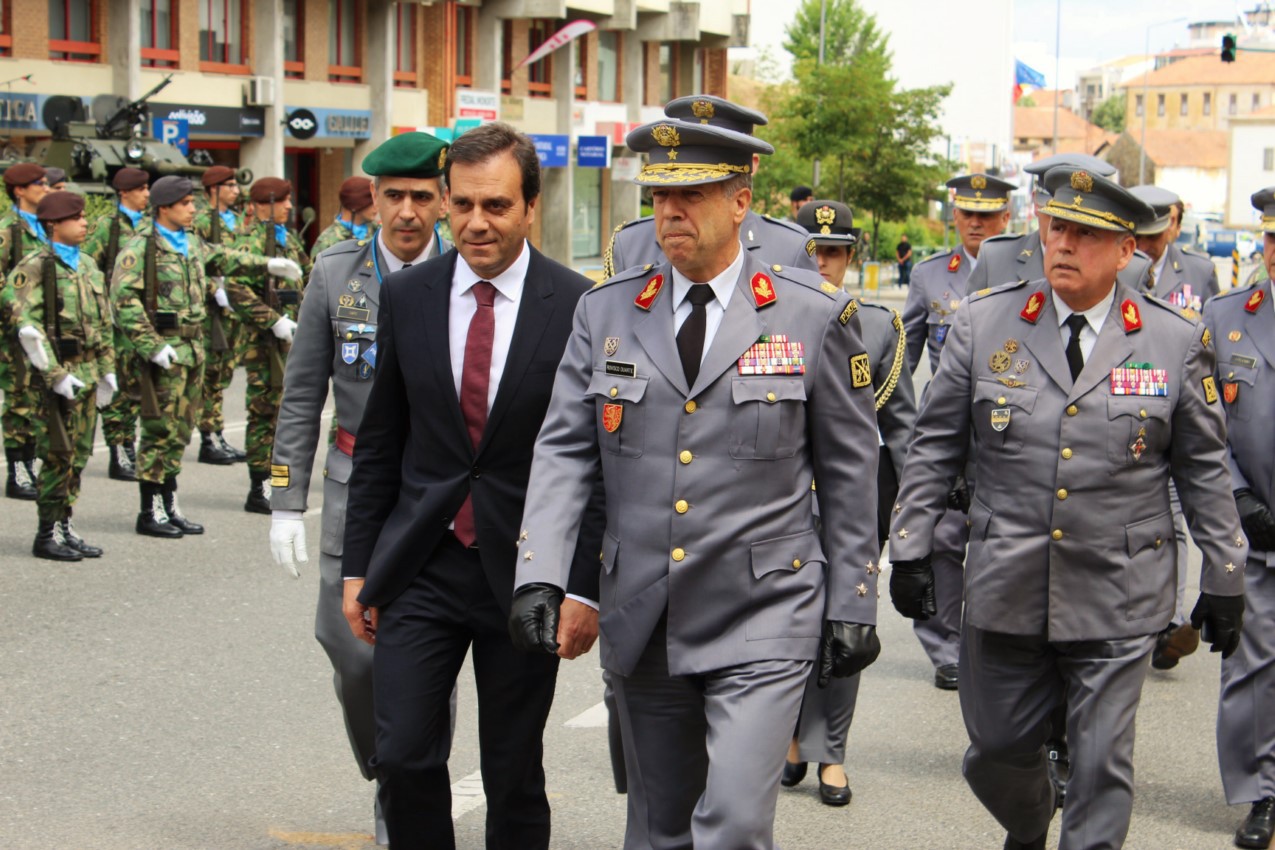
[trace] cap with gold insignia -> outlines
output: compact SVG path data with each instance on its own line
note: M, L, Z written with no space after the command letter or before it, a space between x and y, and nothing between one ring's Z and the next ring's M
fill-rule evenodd
M766 125L768 121L767 117L758 111L736 104L716 96L704 94L696 94L673 99L665 107L665 116L691 123L699 123L723 128L746 134L752 135L755 126Z
M1116 173L1116 168L1110 163L1095 156L1079 153L1062 153L1039 159L1023 167L1024 171L1036 177L1034 199L1038 208L1042 208L1048 203L1049 197L1043 186L1043 176L1050 170L1059 166L1072 166L1084 169L1089 173L1109 178Z
M1138 226L1155 218L1155 212L1149 205L1107 178L1093 174L1084 169L1071 166L1059 166L1049 171L1044 177L1044 186L1052 197L1041 211L1051 216L1096 228L1133 234Z
M85 207L85 200L83 196L75 193L64 191L48 192L39 202L36 211L36 218L44 222L58 222L81 215Z
M118 192L125 192L134 190L148 185L150 181L150 176L146 171L132 167L125 167L118 170L112 178L111 185Z
M157 180L151 188L150 201L152 207L157 208L173 205L194 193L194 185L188 178L178 175L167 175Z
M371 176L391 176L413 178L433 178L443 174L449 147L446 142L428 133L414 131L392 136L371 152L362 162L362 171Z
M1010 193L1015 189L1016 185L996 177L981 173L977 173L954 177L946 182L946 186L954 190L953 207L972 212L1000 212L1008 206Z
M852 246L857 242L857 229L853 225L853 213L848 205L835 201L814 199L798 210L796 221L810 232L815 244Z
M12 165L4 171L3 178L6 185L10 187L25 187L46 178L46 171L44 167L36 163L25 162Z
M655 186L673 185L682 186L701 185L724 180L738 174L751 174L754 154L770 154L775 151L771 145L750 135L711 125L670 119L638 126L627 135L626 144L635 152L648 153L648 160L634 180L638 185Z
M1171 222L1171 208L1181 200L1178 195L1166 189L1152 185L1140 185L1129 188L1129 192L1152 207L1156 217L1148 222L1139 225L1136 232L1137 236L1148 236L1157 235L1167 230Z
M1261 229L1266 233L1275 233L1275 186L1271 186L1254 193L1251 197L1252 206L1261 213Z

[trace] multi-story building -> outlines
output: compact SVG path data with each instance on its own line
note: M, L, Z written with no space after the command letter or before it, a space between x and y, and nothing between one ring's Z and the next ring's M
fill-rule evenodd
M299 204L319 211L315 232L336 213L336 188L345 176L356 173L363 156L394 132L425 127L449 136L470 122L498 118L540 137L547 157L541 221L553 221L534 235L546 252L563 261L599 255L610 227L637 214L640 194L626 181L636 165L622 145L627 128L655 117L671 97L701 91L726 96L727 48L747 41L749 0L420 0L0 0L0 132L22 150L49 136L40 109L52 95L137 98L172 73L173 81L150 102L152 120L177 122L193 149L206 149L216 162L293 179ZM530 65L521 61L570 21L591 20L597 28ZM587 152L603 156L576 158L578 139L585 137Z
M1141 74L1152 69L1154 57L1142 55L1131 55L1107 62L1078 74L1076 89L1079 101L1076 107L1077 113L1087 120L1092 120L1093 112L1100 104L1115 94L1124 78Z
M1126 129L1136 133L1145 123L1146 129L1204 130L1213 131L1226 130L1231 119L1261 110L1275 101L1275 53L1247 53L1241 50L1233 63L1223 63L1216 53L1186 58L1120 84L1126 98Z

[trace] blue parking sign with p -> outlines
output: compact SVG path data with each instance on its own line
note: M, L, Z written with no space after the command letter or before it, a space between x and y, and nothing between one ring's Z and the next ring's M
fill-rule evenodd
M176 146L184 156L189 154L189 121L181 119L154 118L153 134L159 142Z

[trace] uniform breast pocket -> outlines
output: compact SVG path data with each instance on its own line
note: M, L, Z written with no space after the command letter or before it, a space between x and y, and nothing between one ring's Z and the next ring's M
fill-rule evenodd
M1257 368L1231 362L1219 364L1219 370L1223 378L1220 384L1219 390L1225 403L1225 410L1228 418L1240 421L1247 421L1252 418L1257 397L1254 391L1258 372Z
M636 458L642 456L644 443L644 407L641 403L646 391L649 378L644 376L628 377L609 375L601 370L595 370L586 394L595 399L600 447L609 453L625 457Z
M333 369L333 377L340 380L354 381L369 380L373 377L375 356L375 331L374 326L344 322L334 322L335 358Z
M974 424L980 446L1004 454L1015 455L1021 452L1038 396L1038 389L1030 387L1007 387L991 379L979 378L975 386L973 408Z
M738 377L732 379L732 396L735 407L731 419L730 455L734 458L766 460L794 457L800 443L805 424L804 404L806 400L804 381L798 377Z
M1109 396L1108 401L1109 430L1108 443L1109 460L1119 469L1134 465L1150 454L1163 453L1169 444L1171 411L1170 400L1166 397L1140 396Z

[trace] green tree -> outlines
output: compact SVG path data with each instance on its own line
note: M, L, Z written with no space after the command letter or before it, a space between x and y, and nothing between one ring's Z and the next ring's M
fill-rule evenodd
M1016 102L1016 106L1025 108L1036 107L1037 105L1036 101L1029 95L1025 95Z
M1125 98L1121 94L1116 94L1105 100L1095 108L1091 119L1093 123L1102 128L1111 132L1121 133L1125 130L1126 108Z
M825 36L825 63L832 65L848 65L869 58L888 67L892 58L887 46L888 38L877 26L875 17L862 9L855 0L830 0L827 4L824 30ZM783 47L798 61L818 62L819 54L821 0L804 0L792 22L786 28L787 38Z

